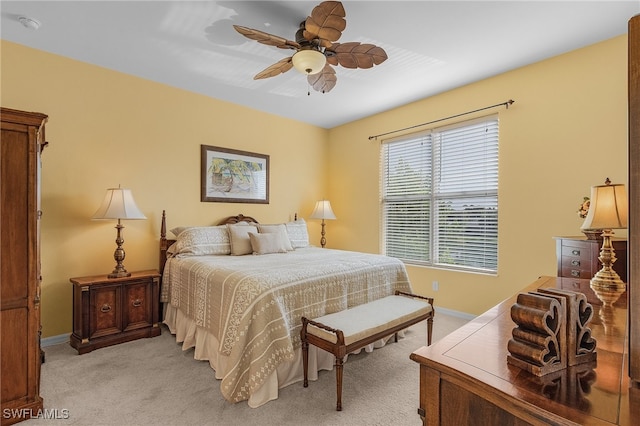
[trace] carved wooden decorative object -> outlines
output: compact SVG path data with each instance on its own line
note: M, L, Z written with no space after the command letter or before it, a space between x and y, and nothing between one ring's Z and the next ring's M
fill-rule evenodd
M588 323L592 320L594 313L592 305L588 303L585 294L566 290L548 288L537 290L542 293L566 298L567 322L567 326L568 356L567 360L568 366L572 366L596 360L597 355L595 351L596 347L596 341L592 336Z
M538 377L583 363L596 361L596 341L591 335L591 329L587 326L593 316L593 307L587 302L585 294L559 289L539 289L539 291L519 294L515 303L511 309L511 318L517 325L512 331L512 337L507 344L510 353L507 357L508 363L530 372Z
M529 372L537 376L540 376L566 368L567 364L566 353L566 339L565 300L533 292L519 294L516 302L511 309L511 316L516 325L512 332L512 338L508 343L508 349L510 353L507 357L507 362Z

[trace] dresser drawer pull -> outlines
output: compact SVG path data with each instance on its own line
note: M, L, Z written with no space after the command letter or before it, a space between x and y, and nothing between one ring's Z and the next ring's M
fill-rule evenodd
M579 256L580 254L580 250L576 249L575 249L570 252L574 255Z
M140 307L142 304L142 300L140 299L134 299L136 300L132 301L132 305L135 307Z
M574 277L580 277L580 271L578 270L571 270L571 276Z
M105 313L110 312L112 308L111 307L109 304L103 304L101 308L100 307L101 312Z
M572 266L580 266L580 260L572 260L571 263Z

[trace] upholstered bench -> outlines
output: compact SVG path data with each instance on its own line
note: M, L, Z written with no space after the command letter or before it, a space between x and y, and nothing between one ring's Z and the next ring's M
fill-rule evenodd
M396 291L395 295L383 298L342 311L326 315L312 320L302 317L302 328L301 332L304 376L304 387L308 387L308 348L310 344L329 352L335 356L337 395L337 411L342 411L342 394L343 362L346 355L378 340L393 335L397 343L398 332L424 320L427 320L427 344L431 345L431 339L434 311L432 298Z

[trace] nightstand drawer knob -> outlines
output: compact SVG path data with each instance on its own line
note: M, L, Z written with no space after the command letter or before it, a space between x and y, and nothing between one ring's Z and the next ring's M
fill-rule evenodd
M574 277L580 277L580 271L578 270L571 270L571 276Z
M100 307L101 312L106 313L111 311L112 307L108 304L103 304L101 308Z
M574 249L573 251L572 249L572 254L578 256L580 255L580 250L576 249Z
M136 300L132 301L132 305L135 307L140 307L142 304L142 300L140 299L134 299Z
M571 263L572 266L580 266L580 260L572 260Z

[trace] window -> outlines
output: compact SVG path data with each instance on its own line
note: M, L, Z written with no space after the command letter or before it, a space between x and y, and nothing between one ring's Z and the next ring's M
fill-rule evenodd
M381 167L381 188L383 231L383 250L385 254L402 259L406 262L455 269L462 269L488 273L497 273L498 189L498 118L493 116L389 140L382 144Z

